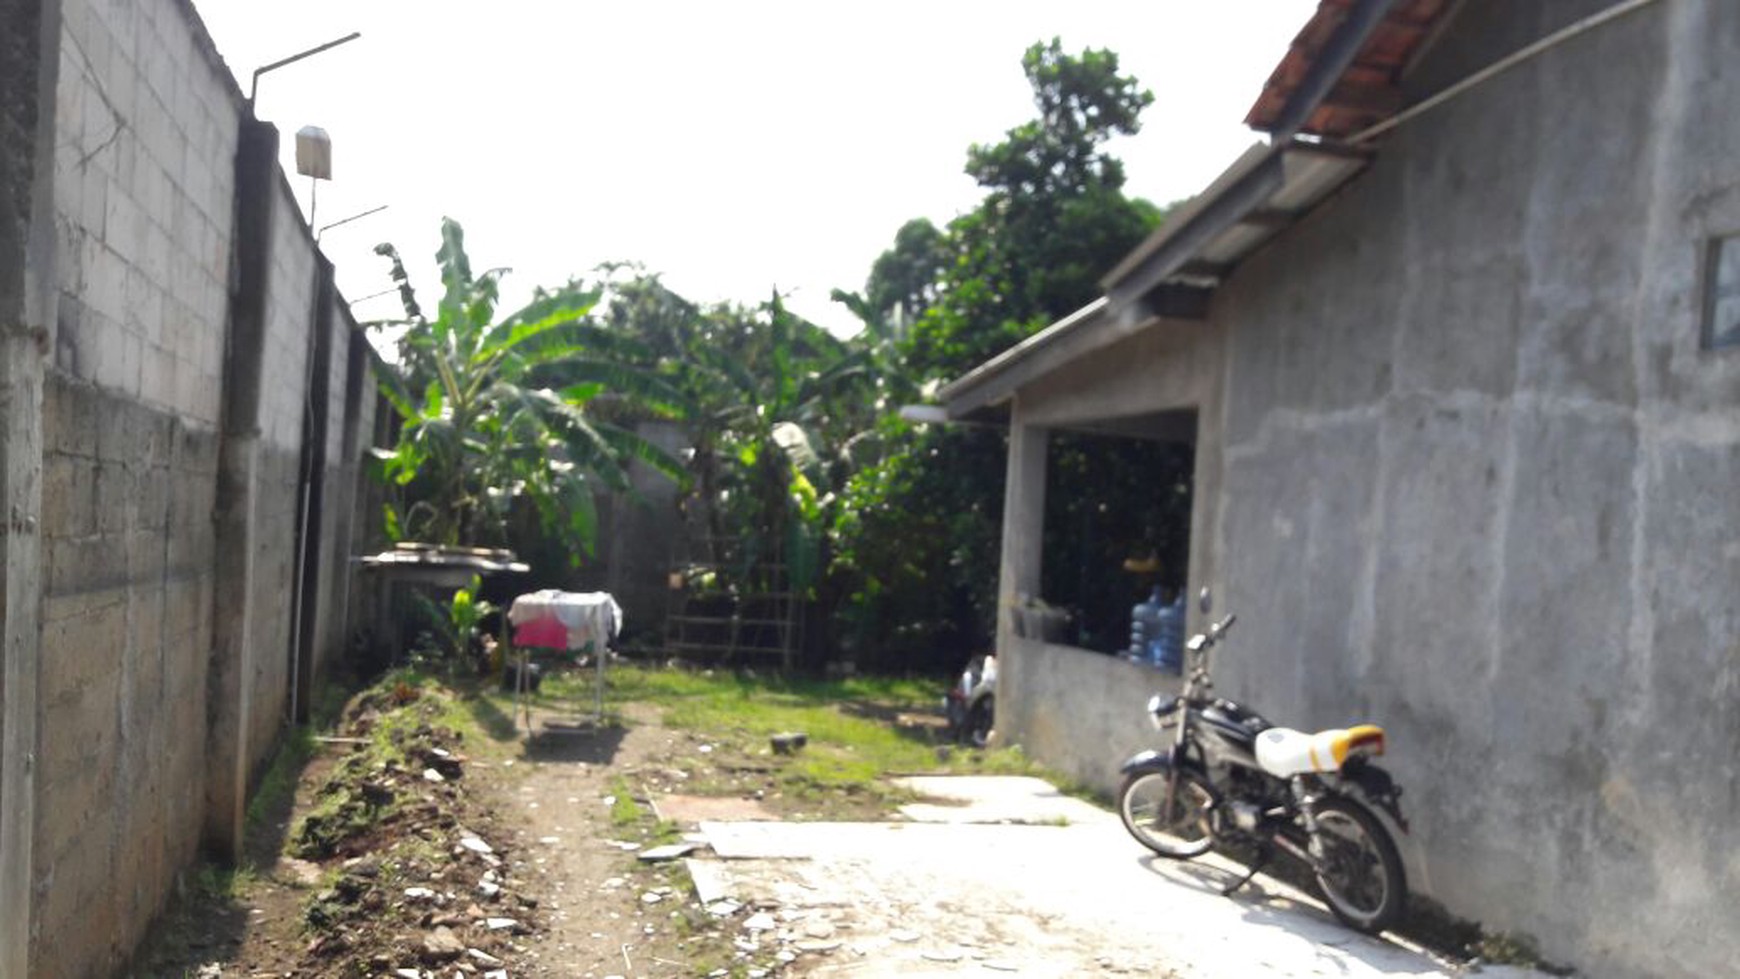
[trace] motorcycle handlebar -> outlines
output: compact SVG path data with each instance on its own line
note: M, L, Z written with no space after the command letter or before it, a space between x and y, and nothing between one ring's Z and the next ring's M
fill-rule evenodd
M1193 655L1194 665L1188 674L1187 697L1192 690L1203 693L1212 687L1208 669L1208 655L1210 648L1218 642L1236 621L1236 615L1230 613L1222 620L1209 626L1206 632L1193 636L1185 647Z
M1222 620L1209 626L1206 632L1193 637L1186 647L1194 652L1202 652L1219 641L1236 621L1236 614L1230 614Z

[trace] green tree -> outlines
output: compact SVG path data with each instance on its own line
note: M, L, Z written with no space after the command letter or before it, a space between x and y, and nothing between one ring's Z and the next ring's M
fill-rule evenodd
M902 336L907 326L936 301L943 274L951 259L944 234L928 218L916 218L903 225L896 234L894 246L875 261L863 298L849 297L855 302L854 311L873 332ZM848 301L844 294L836 293L835 299Z
M787 309L778 294L752 308L723 303L705 308L674 293L656 277L632 266L614 266L599 321L618 338L639 348L638 366L655 374L680 396L690 448L687 464L691 490L685 503L717 548L694 555L745 589L758 590L764 583L748 580L758 566L777 560L789 570L789 582L800 595L812 593L824 563L825 536L841 484L874 446L865 432L893 398L878 370L893 353L888 337L868 334L845 342Z
M1111 137L1138 133L1140 113L1154 98L1132 78L1120 74L1117 54L1092 48L1072 57L1055 40L1030 46L1021 60L1040 116L1007 131L1001 143L971 146L965 171L987 191L979 206L951 222L944 240L935 247L949 255L929 293L936 296L914 323L908 351L913 369L927 377L952 378L1099 296L1098 280L1159 223L1160 211L1150 203L1124 196L1124 168L1104 150ZM877 274L886 260L894 272L906 266L895 257L911 252L899 243L875 267L866 294L877 295L900 282Z
M394 536L442 544L504 544L515 509L532 508L543 531L563 541L573 563L591 551L596 527L595 488L627 490L626 463L638 459L675 478L683 478L680 463L625 429L592 418L587 409L608 390L634 398L654 412L676 413L678 400L664 384L597 352L612 340L584 321L599 295L575 280L554 291L539 290L524 309L499 319L495 316L502 268L473 274L460 224L444 218L437 260L444 290L433 320L423 314L396 248L384 243L376 251L389 259L406 313L396 364L377 359L379 386L399 417L399 435L393 449L379 451L383 474L398 490L387 511L388 529Z
M898 342L900 371L915 391L927 393L1099 296L1098 279L1160 223L1160 208L1125 196L1123 167L1105 150L1109 139L1138 132L1140 114L1153 97L1120 71L1115 53L1090 49L1073 56L1055 39L1027 49L1021 63L1034 95L1037 117L1008 131L1001 142L969 148L966 170L986 191L981 203L939 232L926 220L908 222L873 267L863 294L861 318L909 314L912 323ZM901 667L933 665L939 651L952 655L984 649L994 625L1005 444L997 430L918 427L891 420L881 430L886 456L853 476L837 521L834 570L850 598L841 615L859 662Z

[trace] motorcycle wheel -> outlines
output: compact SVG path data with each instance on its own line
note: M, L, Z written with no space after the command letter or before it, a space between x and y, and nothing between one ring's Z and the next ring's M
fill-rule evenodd
M1124 780L1118 795L1119 812L1126 828L1137 841L1158 855L1172 859L1191 859L1212 848L1211 811L1214 805L1214 794L1201 776L1191 771L1178 772L1177 791L1169 812L1165 812L1171 777L1167 772L1146 771L1134 773Z
M1406 882L1401 858L1387 830L1368 810L1350 800L1335 798L1318 803L1315 817L1321 849L1322 868L1314 876L1330 910L1344 923L1359 931L1377 934L1400 914L1406 902Z
M994 696L986 695L973 705L969 713L965 727L965 739L973 748L984 748L988 746L994 727Z

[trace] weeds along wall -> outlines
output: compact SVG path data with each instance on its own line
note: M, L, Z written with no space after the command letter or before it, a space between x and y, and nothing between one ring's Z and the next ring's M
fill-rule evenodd
M0 295L5 370L5 666L0 709L5 736L0 772L0 879L27 881L0 890L0 978L116 975L203 847L223 858L239 852L247 787L344 638L358 461L372 433L375 402L360 338L277 163L278 133L256 120L187 0L0 0L0 42L26 55L4 101L0 257L9 258Z

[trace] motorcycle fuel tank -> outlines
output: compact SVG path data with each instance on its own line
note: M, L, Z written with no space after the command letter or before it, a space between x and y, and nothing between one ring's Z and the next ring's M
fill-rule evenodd
M1259 715L1231 701L1218 699L1200 712L1200 730L1206 749L1217 760L1255 768L1255 737L1272 725Z

